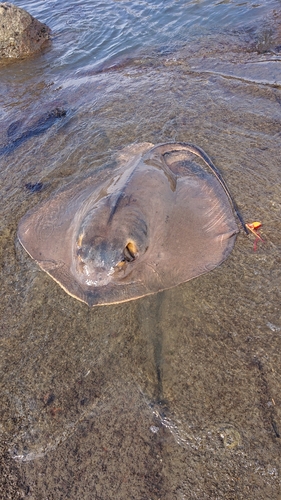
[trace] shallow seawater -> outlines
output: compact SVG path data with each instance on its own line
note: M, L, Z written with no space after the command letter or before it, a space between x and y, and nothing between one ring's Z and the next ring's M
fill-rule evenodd
M1 300L1 444L4 472L1 479L6 498L165 499L276 499L280 498L281 374L280 269L281 238L280 166L281 80L281 34L280 1L171 1L163 2L150 1L68 2L16 2L53 28L52 46L40 56L0 67L0 139L1 219L0 252L2 275ZM119 151L130 143L145 142L189 141L205 149L222 173L246 221L261 221L263 242L254 247L254 237L239 234L234 250L225 263L212 272L170 290L127 303L91 309L71 297L37 267L16 240L17 224L26 211L72 180L106 166L113 168ZM26 130L34 130L55 107L67 111L46 130L16 143Z

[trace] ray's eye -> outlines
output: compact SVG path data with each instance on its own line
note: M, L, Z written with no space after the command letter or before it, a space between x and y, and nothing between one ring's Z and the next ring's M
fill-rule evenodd
M131 262L136 259L136 258L138 254L138 250L136 245L134 242L130 241L131 242L128 242L124 250L124 260L128 262Z
M76 239L76 244L79 250L81 248L82 244L83 237L83 233L80 233L78 236L77 241Z

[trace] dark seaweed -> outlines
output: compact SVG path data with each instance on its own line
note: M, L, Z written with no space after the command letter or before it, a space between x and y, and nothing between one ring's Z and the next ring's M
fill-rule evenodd
M32 137L37 136L43 134L47 130L55 123L57 119L66 116L66 110L60 108L56 108L50 112L46 115L39 118L32 127L25 131L20 135L1 148L0 149L0 156L7 155L14 151L18 147L26 141ZM14 136L21 124L19 121L18 121L11 124L8 129L7 133L8 137Z
M39 182L35 182L37 183L26 183L25 186L26 189L33 193L42 191L43 187L44 187L43 183Z

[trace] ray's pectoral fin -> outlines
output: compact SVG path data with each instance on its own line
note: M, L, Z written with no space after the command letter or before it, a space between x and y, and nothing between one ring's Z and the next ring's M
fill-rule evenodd
M57 260L59 261L51 260L46 260L42 261L38 261L39 266L45 271L45 272L50 273L55 270L64 268L65 267L65 263L63 261Z
M170 184L172 191L176 190L177 181L177 177L171 170L166 162L165 157L164 155L156 151L146 153L143 157L143 160L145 164L155 167L163 171L167 178Z

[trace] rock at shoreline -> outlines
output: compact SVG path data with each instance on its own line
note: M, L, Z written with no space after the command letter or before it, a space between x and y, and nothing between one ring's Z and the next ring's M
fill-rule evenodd
M19 8L12 4L7 2L0 3L0 61L7 58L12 59L19 58L31 55L41 50L48 42L50 38L50 28L36 19L23 9Z

